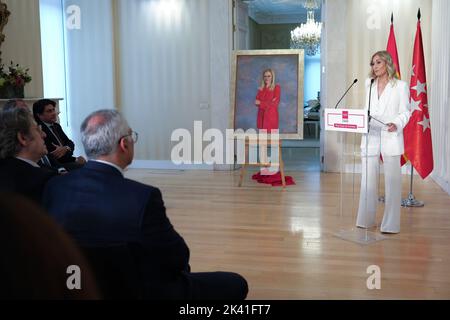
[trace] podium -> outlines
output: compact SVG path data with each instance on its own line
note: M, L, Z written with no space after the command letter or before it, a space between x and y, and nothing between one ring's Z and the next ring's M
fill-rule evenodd
M368 133L368 115L366 110L358 109L324 109L324 126L326 131L331 131L338 132L339 136L339 140L338 144L339 152L340 169L339 176L340 183L339 200L339 220L340 222L339 231L333 235L342 239L360 244L370 244L387 238L380 234L356 227L356 216L355 212L359 208L354 204L359 202L357 197L361 188L367 188L367 173L365 181L362 182L359 190L357 190L355 185L356 165L357 167L356 158L360 156L361 152L359 147L356 143L356 138ZM367 201L365 201L367 210Z

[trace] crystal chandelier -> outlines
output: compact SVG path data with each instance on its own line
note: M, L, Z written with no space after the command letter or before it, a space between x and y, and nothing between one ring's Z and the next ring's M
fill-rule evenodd
M314 14L314 10L319 8L319 0L304 0L303 5L307 11L307 22L303 24L291 31L291 49L304 49L306 54L311 56L315 55L318 51L320 46L321 32L322 23L315 22Z

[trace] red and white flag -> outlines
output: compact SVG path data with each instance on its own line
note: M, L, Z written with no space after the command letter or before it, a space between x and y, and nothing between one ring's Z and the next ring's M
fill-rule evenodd
M396 69L396 74L398 79L401 79L400 68L397 49L396 40L394 31L393 18L393 14L391 14L391 20L390 31L386 51L391 55L394 65Z
M419 8L416 36L415 38L410 86L411 117L408 123L404 129L404 133L405 155L422 178L425 179L433 170L433 160L432 143L430 121L428 106L425 64L420 21L420 10Z
M396 75L398 79L401 79L400 67L397 48L395 35L393 21L393 12L391 15L391 20L390 31L388 39L387 47L386 51L391 55L396 71ZM401 166L402 166L407 163L407 159L404 153L401 157L401 161L400 162ZM382 157L380 153L380 157L382 161Z

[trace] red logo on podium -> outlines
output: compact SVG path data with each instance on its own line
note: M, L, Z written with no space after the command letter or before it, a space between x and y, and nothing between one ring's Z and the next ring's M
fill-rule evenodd
M348 122L349 120L349 112L347 111L342 111L342 122Z

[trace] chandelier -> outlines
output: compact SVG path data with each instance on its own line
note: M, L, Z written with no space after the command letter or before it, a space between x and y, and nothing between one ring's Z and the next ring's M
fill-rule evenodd
M318 22L315 22L314 13L314 9L319 9L319 0L303 0L303 5L307 11L307 22L303 24L291 31L291 49L304 49L306 54L312 56L316 54L319 50L320 44L322 23Z

